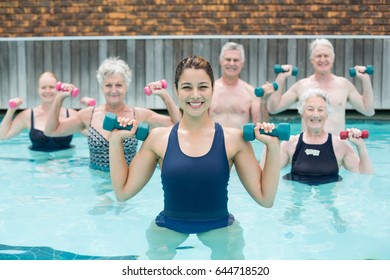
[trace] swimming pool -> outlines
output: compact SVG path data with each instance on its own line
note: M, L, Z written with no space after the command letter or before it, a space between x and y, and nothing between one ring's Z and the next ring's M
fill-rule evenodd
M15 139L0 142L0 259L149 259L145 254L148 248L145 233L151 222L163 207L163 196L158 168L149 184L134 198L126 202L118 203L111 189L109 175L89 169L87 141L82 135L75 135L73 143L77 147L69 151L50 153L33 152L28 149L29 143L28 135L25 131ZM242 226L245 245L243 252L245 259L258 260L341 260L390 259L390 124L372 123L353 123L354 127L370 130L370 138L366 140L375 172L374 176L353 174L342 169L341 176L345 179L336 185L324 187L304 187L281 179L274 207L270 209L260 207L252 200L241 185L234 170L231 175L229 190L229 209ZM202 244L194 234L179 246L175 260L210 260L210 249ZM261 143L252 142L259 158L262 150ZM292 134L298 133L299 124L292 124ZM288 172L287 168L282 170L281 177Z

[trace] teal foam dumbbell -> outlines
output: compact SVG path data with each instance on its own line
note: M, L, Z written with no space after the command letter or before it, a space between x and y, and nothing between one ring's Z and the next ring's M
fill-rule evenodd
M117 120L117 115L113 113L109 112L108 112L105 117L103 123L103 129L107 130L108 131L112 131L113 129L126 130L131 130L133 126L131 125L125 126L127 127L120 126ZM142 141L146 139L149 133L149 124L142 122L138 125L137 133L136 131L135 138Z
M261 128L259 133L277 137L281 140L289 140L290 136L290 124L288 123L280 123L273 129L271 133L267 133L262 129ZM255 124L251 123L248 123L243 125L243 137L245 141L253 141L255 138L254 127L255 129Z
M365 70L361 73L366 73L370 75L372 75L374 72L374 67L371 65L367 65ZM356 75L356 69L353 67L352 66L349 70L349 73L351 77L355 77Z
M285 72L288 72L279 64L275 64L274 69L274 73L277 74ZM298 74L298 68L294 66L292 69L292 76L297 76Z
M255 88L254 92L257 97L262 97L264 94L264 89L262 87L259 87ZM275 82L272 83L272 84L275 91L278 90L278 84Z

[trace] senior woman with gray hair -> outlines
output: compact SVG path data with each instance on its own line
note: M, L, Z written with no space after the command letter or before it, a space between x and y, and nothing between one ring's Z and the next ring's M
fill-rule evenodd
M169 116L159 114L149 109L129 106L125 102L126 95L132 78L132 73L125 61L115 57L111 57L104 60L97 71L97 78L102 92L105 98L105 103L99 106L85 108L78 111L76 115L65 119L59 119L60 108L64 99L70 96L72 91L75 86L71 84L63 84L63 88L67 91L58 94L55 102L55 106L52 106L47 124L44 133L49 136L61 136L70 135L88 128L88 141L90 156L90 168L107 172L109 172L109 144L108 140L110 132L103 129L103 122L105 115L109 112L116 114L119 117L130 117L135 119L139 122L144 122L149 123L151 127L164 126L170 126L180 120L180 112L169 93L163 88L160 81L154 82L148 85L153 95L160 96L166 105ZM123 141L125 157L128 165L137 152L137 140L133 137Z
M283 178L311 185L316 185L334 182L341 180L339 173L339 167L342 166L352 172L366 174L371 174L373 171L366 146L361 136L361 131L355 128L347 129L348 133L348 141L343 140L339 137L331 134L324 130L325 123L331 111L331 107L326 93L322 90L318 88L311 88L302 94L298 107L298 111L301 115L302 121L306 125L306 130L298 135L290 137L289 141L282 142L281 147L281 169L291 163L291 172L285 175ZM356 146L357 154L355 151L351 143Z

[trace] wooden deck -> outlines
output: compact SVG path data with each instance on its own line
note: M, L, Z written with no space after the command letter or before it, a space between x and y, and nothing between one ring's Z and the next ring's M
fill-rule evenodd
M272 81L276 78L273 69L274 64L293 64L299 68L298 76L289 78L287 86L312 73L312 68L308 56L308 43L316 37L290 36L202 36L196 37L148 36L143 37L87 37L21 38L0 38L0 109L6 109L10 98L19 96L25 99L24 108L36 106L39 102L36 88L38 78L43 71L54 71L61 81L75 83L80 89L80 97L87 96L96 98L98 103L103 103L104 99L99 90L96 78L96 70L103 59L112 56L119 57L125 60L133 71L133 79L128 92L127 99L128 105L141 106L153 109L165 109L161 99L147 96L143 93L144 86L149 82L165 78L168 82L168 88L173 95L172 86L175 67L180 60L186 56L195 54L204 56L212 63L216 78L221 74L218 62L221 46L228 41L235 41L244 45L246 52L246 62L241 77L254 86L262 85L266 81ZM373 65L375 69L372 79L375 97L375 109L390 109L390 85L390 37L328 37L334 45L336 56L334 70L335 75L344 76L353 81L360 91L361 86L359 81L355 81L349 77L349 68L355 65ZM82 108L78 98L66 101L65 105L75 108Z

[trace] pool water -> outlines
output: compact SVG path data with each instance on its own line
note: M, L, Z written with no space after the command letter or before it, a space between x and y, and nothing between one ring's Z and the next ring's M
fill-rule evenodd
M27 131L15 138L0 142L0 259L148 259L146 252L148 248L145 233L151 222L164 207L159 168L145 188L134 198L126 202L117 203L111 188L109 175L89 169L88 150L86 138L76 134L73 141L76 149L52 153L31 152L28 148L30 144ZM342 168L340 175L344 178L341 182L320 187L310 187L281 179L274 206L270 209L260 207L252 200L240 183L236 173L232 170L229 188L229 210L241 224L245 244L243 251L246 260L293 260L390 259L390 124L353 123L354 127L370 130L370 137L366 141L376 175L361 175L351 173ZM178 247L175 260L210 260L210 249L201 243L195 234L191 236ZM263 148L260 142L252 142L259 159ZM292 134L298 133L299 124L292 124ZM281 170L281 177L288 172L289 168Z

